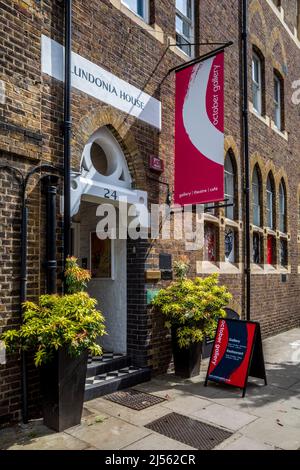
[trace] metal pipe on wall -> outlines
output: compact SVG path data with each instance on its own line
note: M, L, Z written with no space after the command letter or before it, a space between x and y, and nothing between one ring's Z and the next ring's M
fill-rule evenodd
M250 229L250 178L249 155L249 133L248 110L248 0L243 0L242 9L242 76L243 98L243 109L242 113L243 119L243 144L244 166L245 179L244 182L245 208L245 274L246 278L245 280L246 294L245 303L246 319L251 320L251 252Z
M72 49L72 0L65 0L65 72L64 95L64 262L70 254L71 244L71 226L70 203L71 180L70 176L71 156L71 135L72 131L71 110L71 71Z
M56 201L58 178L57 176L48 175L43 178L45 187L46 201L46 253L47 257L46 262L47 284L47 293L52 294L57 293L57 264L56 255L57 251L56 232L57 225L56 216Z
M21 317L22 319L23 304L27 299L27 238L28 216L28 210L26 196L26 189L25 182L23 182L22 192L21 225L21 257L20 288L20 305ZM25 351L22 351L21 356L21 384L22 396L21 400L22 420L24 424L28 424L28 387L27 364L26 354Z

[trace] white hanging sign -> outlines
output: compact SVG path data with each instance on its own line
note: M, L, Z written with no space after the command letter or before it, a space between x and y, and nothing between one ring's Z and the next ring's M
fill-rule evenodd
M72 51L72 86L77 89L128 114L136 117L160 130L161 128L161 102L146 93L95 64L77 54ZM64 81L64 52L65 48L62 45L42 34L41 41L42 72L60 81Z

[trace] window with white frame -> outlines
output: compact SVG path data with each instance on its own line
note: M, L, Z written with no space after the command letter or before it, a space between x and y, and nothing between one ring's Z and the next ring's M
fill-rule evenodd
M259 176L257 167L255 167L253 173L252 184L252 188L253 216L253 224L257 226L261 226L261 194L260 196L261 191L260 178Z
M279 228L282 233L286 233L286 193L284 183L285 182L281 181L279 189Z
M193 56L194 47L192 45L194 41L194 0L176 0L176 43L179 48L189 56Z
M234 213L235 179L235 175L233 162L232 157L228 151L225 158L224 173L224 189L225 187L224 196L227 204L231 204L225 208L225 217L229 219L234 219Z
M267 191L266 189L267 195L267 205L266 209L267 213L267 224L268 228L273 229L274 227L274 203L275 199L274 194L274 186L272 178L270 174L269 175L267 179Z
M123 4L146 22L148 23L149 21L149 0L120 0Z
M254 52L253 51L252 66L252 78L253 100L253 106L256 112L261 115L262 113L262 62L258 55Z
M282 84L280 79L275 73L274 75L274 122L277 129L281 130L282 128L282 99L281 92Z

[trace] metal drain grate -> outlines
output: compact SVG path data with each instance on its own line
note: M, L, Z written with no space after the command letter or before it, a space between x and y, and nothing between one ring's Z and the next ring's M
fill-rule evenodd
M165 401L165 399L149 394L141 392L137 390L132 389L127 391L120 391L104 396L105 399L138 411L142 410Z
M146 425L145 427L161 434L190 446L199 450L209 450L215 447L233 434L230 432L213 426L177 413L171 413Z

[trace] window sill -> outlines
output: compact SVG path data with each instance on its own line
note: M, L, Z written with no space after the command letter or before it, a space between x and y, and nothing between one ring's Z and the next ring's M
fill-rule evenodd
M204 221L206 222L210 222L215 224L218 225L220 224L220 222L219 218L214 215L211 214L207 212L205 213L204 214Z
M249 102L249 109L251 113L255 116L268 127L270 127L270 118L267 116L260 115L254 108L252 102Z
M169 35L167 38L167 42L169 46L172 45L171 49L170 50L180 57L180 58L186 62L195 58L194 55L190 56L183 51L177 46L175 45L176 43L176 39L173 37Z
M277 134L285 140L288 141L288 135L287 131L282 131L277 128L273 120L271 120L271 129Z
M277 128L273 120L271 119L267 116L263 116L258 113L254 108L252 102L249 102L249 109L251 113L255 116L268 127L272 129L275 133L286 141L288 142L288 135L287 131L282 131Z
M254 274L267 275L273 275L290 274L291 272L291 266L288 266L285 268L281 266L277 265L269 265L271 264L260 265L253 263L251 265L251 274L256 275Z
M279 266L278 269L279 274L291 274L291 267L289 264L287 267Z
M208 261L196 261L196 270L197 274L205 274L220 273L220 269L217 263L212 262Z
M220 273L223 274L241 274L242 272L243 267L242 263L232 263L228 261L224 261L226 262L220 262Z
M283 238L287 240L291 239L290 238L288 233L284 233L279 231L277 231L277 238Z
M276 266L277 265L267 264L264 267L264 272L267 274L278 274L278 270Z
M156 39L163 44L164 44L164 36L165 36L163 31L157 24L151 25L148 23L141 17L131 10L119 0L110 0L110 2L116 9L120 11L143 29L145 30Z
M253 232L257 232L263 234L264 231L262 227L257 226L253 224L250 225L250 230Z
M236 275L242 273L242 263L235 263L225 262L215 263L207 261L197 261L196 264L196 268L197 274L211 274L215 273L222 274L232 274Z
M263 274L265 273L263 265L258 264L254 263L251 263L250 270L251 274Z
M231 219L225 218L224 219L224 224L222 225L233 227L237 229L237 230L241 230L243 229L243 225L241 221L236 221Z
M267 235L270 235L276 237L276 231L275 231L272 229L268 227L264 227L266 228L264 230Z
M224 274L239 275L243 273L243 263L238 263L222 262L216 263L208 261L196 261L196 271L197 275L206 274L210 274L217 273L221 275ZM285 268L281 266L275 265L271 265L267 264L263 265L254 263L251 263L251 275L272 275L291 274L291 267L290 265ZM300 266L298 266L298 274L300 274Z

